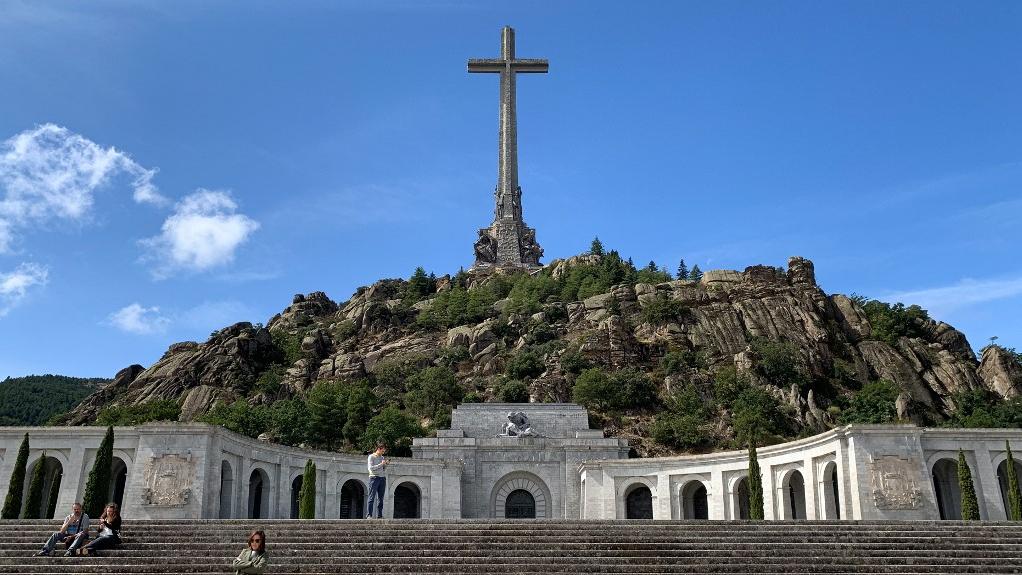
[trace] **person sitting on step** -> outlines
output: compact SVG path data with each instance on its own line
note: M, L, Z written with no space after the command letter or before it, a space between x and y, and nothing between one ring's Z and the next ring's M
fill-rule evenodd
M102 549L108 549L120 545L121 541L119 537L122 522L118 504L111 502L106 505L100 520L97 538L93 540L83 547L82 545L87 537L87 531L78 535L66 554L66 556L74 555L89 556Z
M72 513L66 517L59 531L53 533L37 555L42 556L50 555L54 549L57 543L65 543L70 545L77 534L88 531L90 518L83 511L81 503L75 502L72 507Z
M248 547L242 551L234 561L232 566L235 571L236 575L260 575L264 572L268 564L268 555L265 550L266 540L264 531L260 530L254 530L248 538Z

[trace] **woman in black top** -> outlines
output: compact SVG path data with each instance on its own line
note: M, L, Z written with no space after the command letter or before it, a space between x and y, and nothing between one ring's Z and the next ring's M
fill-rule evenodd
M112 548L120 544L119 531L121 527L121 517L119 513L119 509L117 503L108 503L103 513L100 518L98 537L89 543L79 551L79 555L89 555L99 550Z

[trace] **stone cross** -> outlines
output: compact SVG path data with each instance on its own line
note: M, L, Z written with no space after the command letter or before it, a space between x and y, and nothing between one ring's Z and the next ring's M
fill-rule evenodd
M535 241L535 231L525 226L521 206L521 190L518 184L516 101L516 73L547 73L549 63L544 59L523 59L515 57L514 31L510 26L502 29L501 57L497 59L469 59L468 64L468 73L500 73L500 97L498 143L498 179L495 191L495 205L494 220L490 227L479 230L479 239L476 243L476 268L492 266L533 267L538 266L542 250Z

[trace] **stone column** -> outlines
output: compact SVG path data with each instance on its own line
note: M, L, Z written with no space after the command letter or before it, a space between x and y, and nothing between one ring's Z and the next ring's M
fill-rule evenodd
M726 514L728 507L728 490L722 471L714 466L710 475L710 486L707 493L708 511L708 518L711 520L724 520L728 518Z
M1001 496L999 483L997 479L996 470L992 463L992 457L986 444L978 442L975 448L971 454L976 461L970 462L973 466L976 493L980 508L981 518L987 520L1008 520ZM967 458L971 455L967 453Z
M826 492L820 484L820 473L811 455L805 458L803 462L803 472L805 495L805 507L806 519L822 519L823 511L826 507L821 505L820 496Z

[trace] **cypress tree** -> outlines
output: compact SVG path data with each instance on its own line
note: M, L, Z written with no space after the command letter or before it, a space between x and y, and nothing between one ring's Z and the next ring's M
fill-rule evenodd
M753 520L764 520L764 500L760 467L758 461L756 448L754 443L750 442L749 447L749 466L748 470L749 506L749 517Z
M17 519L20 513L22 504L22 493L23 493L27 462L29 451L29 435L26 433L20 446L15 462L15 466L10 479L8 491L0 517L3 519Z
M50 487L50 491L48 497L47 509L45 518L53 518L55 514L59 495L60 486L62 478L62 470L58 470L53 479Z
M299 519L315 519L316 465L310 458L306 463L302 482L302 486L299 495Z
M39 519L43 500L43 483L45 479L45 470L46 456L44 452L36 464L32 476L25 506L21 514L21 519Z
M1022 495L1020 491L1018 476L1014 464L1012 452L1006 440L1006 451L1007 455L1006 460L1007 488L1009 509L1007 511L1009 520L1018 521L1022 521Z
M687 279L689 276L689 271L684 259L681 259L678 267L677 276L678 279Z
M698 265L697 264L692 266L689 275L689 279L693 281L699 281L703 275Z
M83 511L92 517L98 517L102 514L110 488L112 477L112 468L114 433L112 425L107 431L105 436L101 443L97 453L95 462L89 474L83 501Z
M965 458L964 453L960 448L958 456L958 466L957 466L959 486L961 494L961 511L963 520L980 520L978 503L974 488L971 472Z

